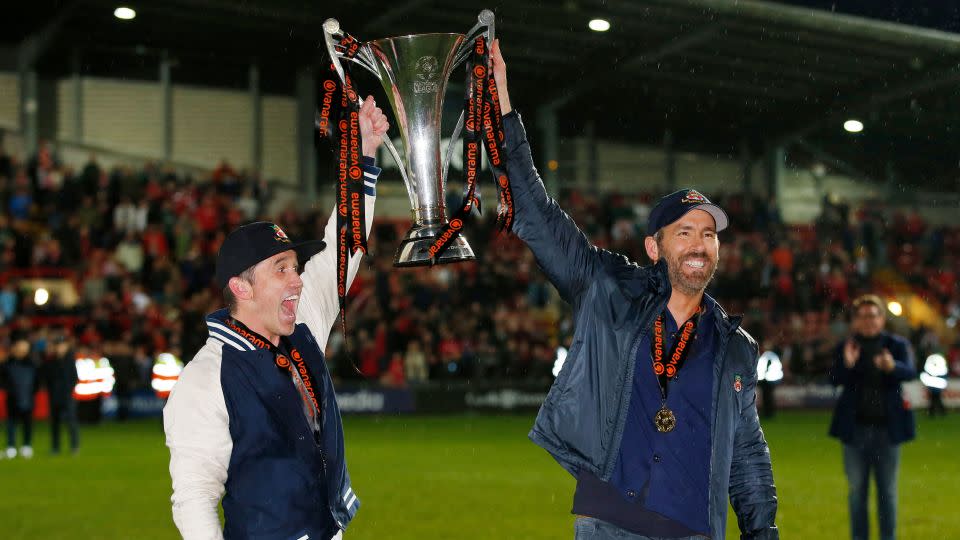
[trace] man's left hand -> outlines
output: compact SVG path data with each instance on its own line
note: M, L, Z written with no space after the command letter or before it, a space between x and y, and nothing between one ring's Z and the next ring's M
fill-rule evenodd
M389 124L382 110L376 106L373 96L368 96L363 102L359 112L359 119L362 141L362 151L364 156L371 157L375 157L375 153L382 142L384 135L389 128Z
M893 357L889 350L884 349L882 353L877 355L874 359L874 362L877 368L886 373L892 372L895 366L895 362Z

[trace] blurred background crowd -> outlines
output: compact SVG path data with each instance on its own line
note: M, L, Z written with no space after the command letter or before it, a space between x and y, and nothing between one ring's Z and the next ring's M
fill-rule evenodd
M56 358L53 342L68 342L76 355L111 358L119 389L149 387L151 368L158 353L171 352L187 362L206 340L204 314L221 307L220 292L213 283L215 255L226 233L241 223L262 219L276 221L294 238L320 237L331 209L315 207L305 213L292 206L268 216L272 194L269 184L224 162L206 175L190 176L150 163L105 169L93 154L79 170L61 163L54 149L44 142L35 156L13 156L0 149L0 360L9 358L15 341L29 341L31 361L39 366ZM951 325L959 318L960 227L929 226L918 212L894 211L878 200L854 207L828 196L815 223L785 225L774 201L734 192L707 194L730 214L732 227L721 235L721 261L709 291L732 313L744 313L744 325L765 349L782 357L786 381L825 381L836 343L848 334L847 306L857 294L910 289ZM371 250L350 293L345 334L337 324L328 343L327 360L335 378L400 386L435 380L524 380L549 382L559 348L568 346L572 327L570 312L538 268L533 256L515 237L495 233L492 221L484 216L467 233L479 261L433 268L393 269L393 251L408 222L377 217ZM646 218L660 194L644 192L597 195L579 190L561 190L557 199L593 242L647 264L642 245ZM940 343L938 334L921 325L910 329L918 359L936 351L945 354L953 375L960 375L960 343ZM67 285L38 298L30 279L60 280Z

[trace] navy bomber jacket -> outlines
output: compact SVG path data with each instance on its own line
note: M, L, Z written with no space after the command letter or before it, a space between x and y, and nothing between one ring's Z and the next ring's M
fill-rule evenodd
M567 359L538 414L529 437L548 452L573 476L584 469L609 482L623 435L631 395L636 353L642 332L649 332L657 315L663 311L672 292L664 262L643 268L620 255L595 247L548 194L535 168L520 116L514 112L504 116L507 163L515 207L514 231L530 247L543 271L574 310L575 331ZM775 521L777 502L769 451L760 426L755 399L758 348L756 342L739 325L740 317L730 317L717 305L718 354L714 361L712 441L708 511L712 539L725 539L728 496L736 515L743 539L779 539Z

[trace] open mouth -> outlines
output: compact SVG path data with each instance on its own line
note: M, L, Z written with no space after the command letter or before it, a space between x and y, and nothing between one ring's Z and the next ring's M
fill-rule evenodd
M702 269L706 267L706 260L702 259L689 259L682 262L686 266L695 269Z
M296 310L299 298L299 295L293 294L284 298L281 303L281 314L288 319L295 320L296 316Z

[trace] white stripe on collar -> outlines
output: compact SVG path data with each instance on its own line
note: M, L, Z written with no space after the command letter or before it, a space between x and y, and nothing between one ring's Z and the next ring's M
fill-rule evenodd
M257 349L244 338L226 326L217 322L207 320L207 324L211 333L214 333L214 329L217 329L221 333L227 336L231 336L236 339L248 350L253 350Z
M241 348L234 343L230 340L228 340L222 336L218 335L210 334L209 338L220 343L224 346L229 345L238 350L242 351L246 350Z

